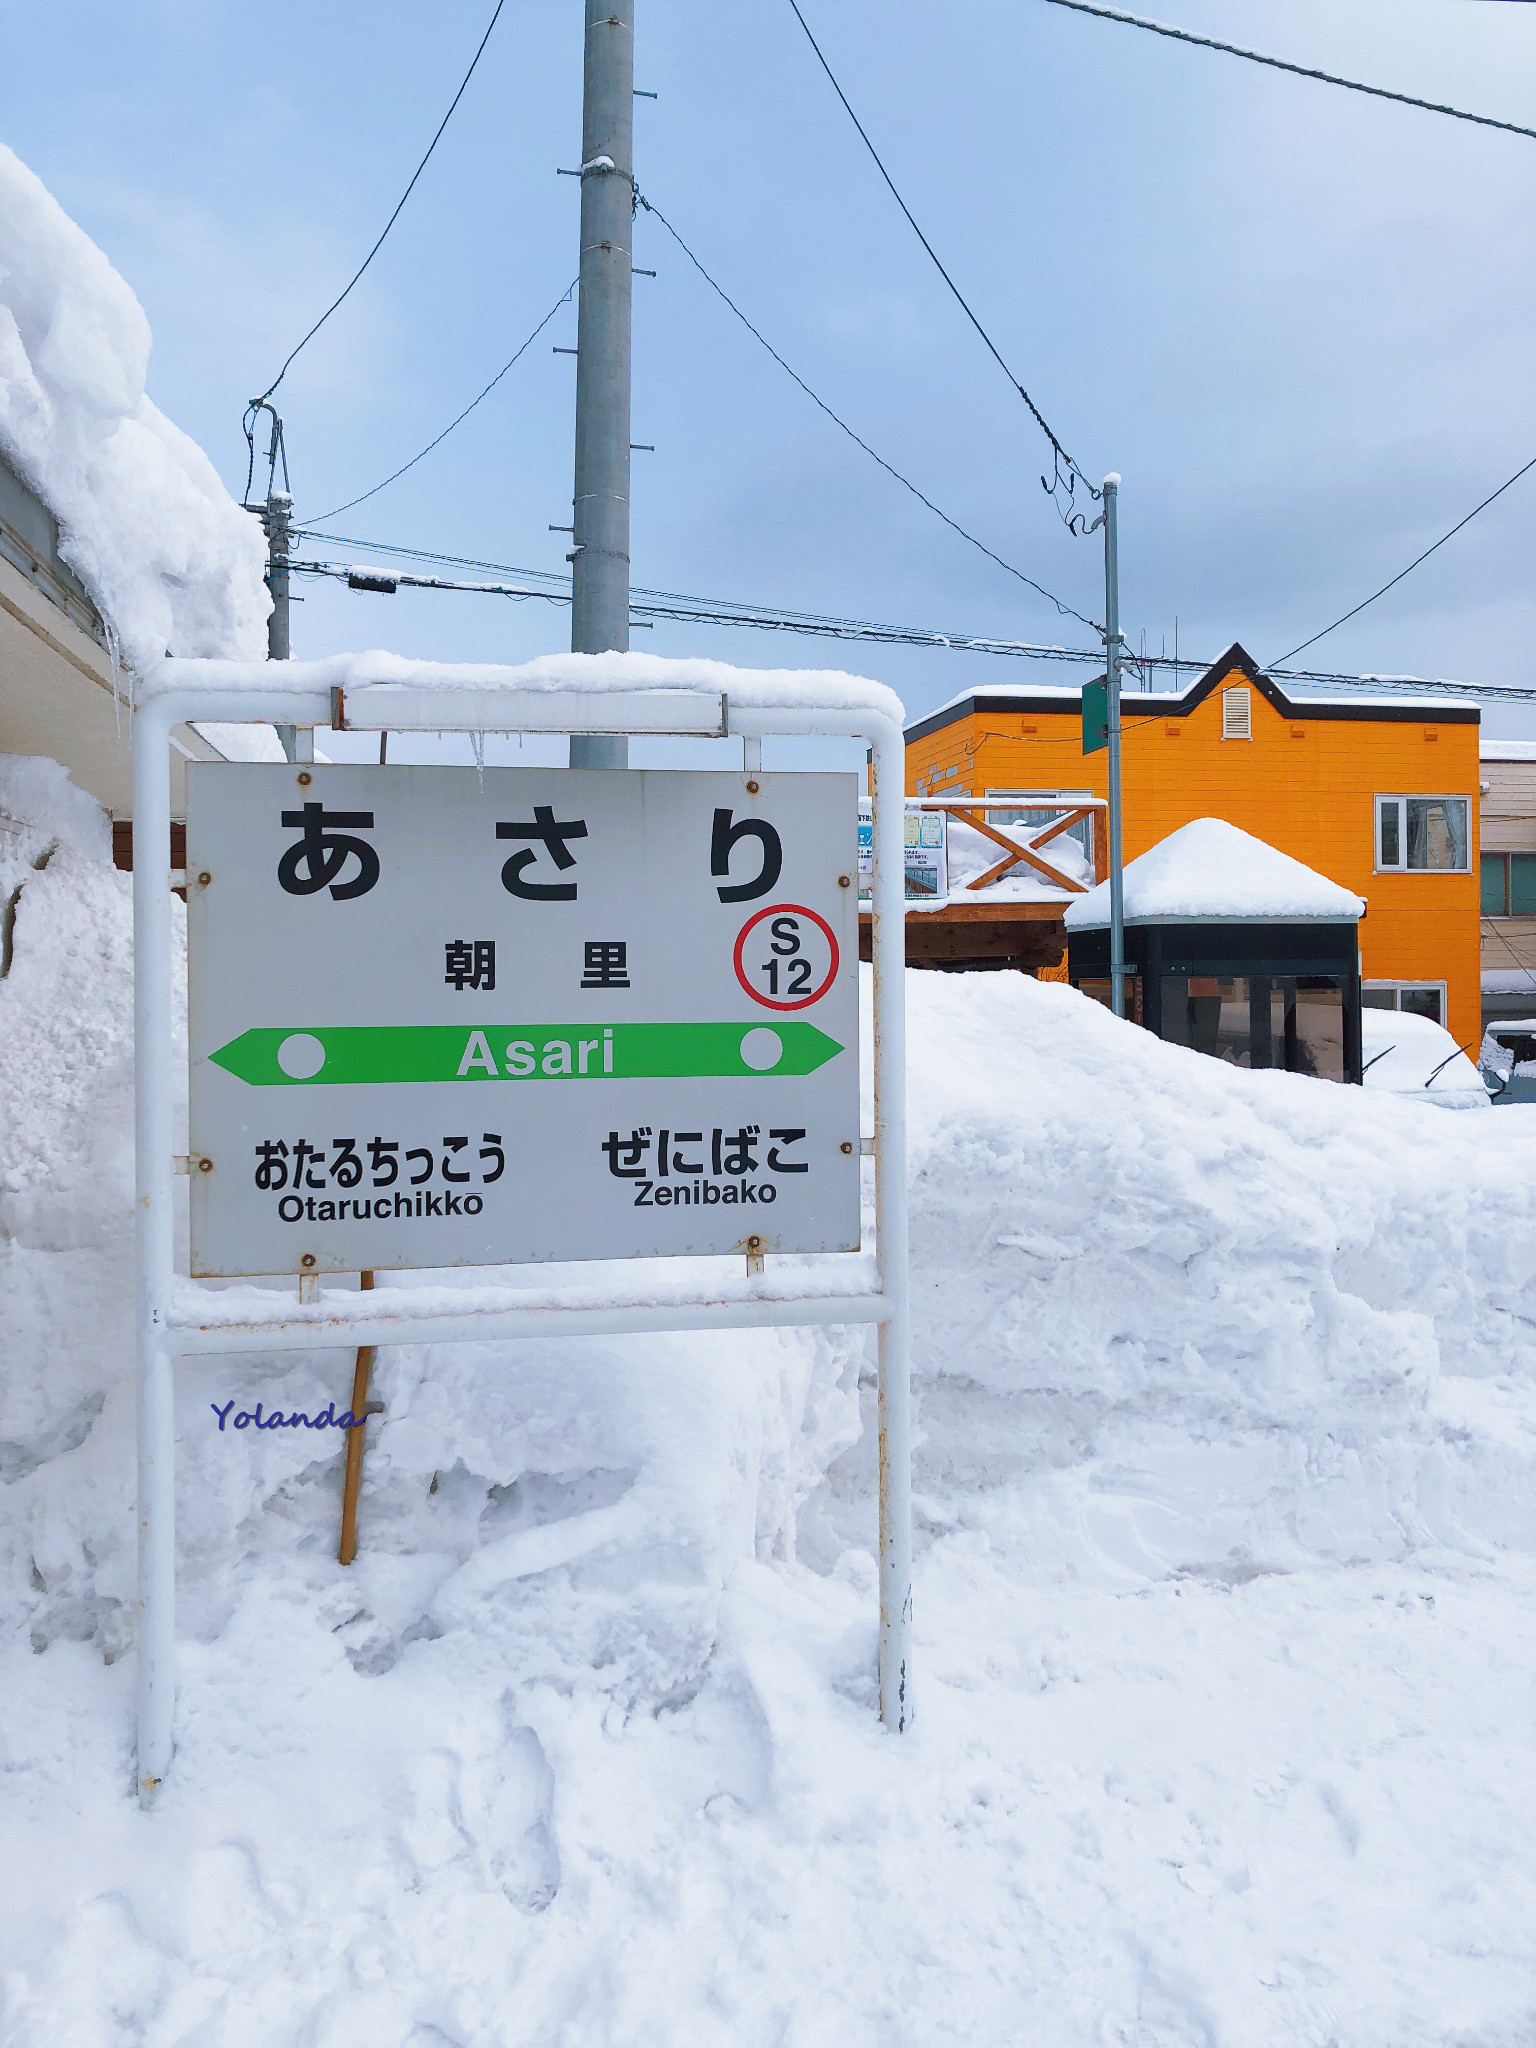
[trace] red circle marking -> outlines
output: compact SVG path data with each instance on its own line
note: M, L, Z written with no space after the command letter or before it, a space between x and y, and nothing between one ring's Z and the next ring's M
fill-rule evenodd
M792 1011L805 1008L820 999L836 979L840 957L837 941L827 921L809 907L791 904L777 904L756 913L742 928L735 945L733 960L737 981L754 1001L775 1011ZM826 978L812 993L793 1000L784 1001L765 995L751 984L743 969L743 950L749 934L766 918L787 914L809 918L824 934L830 949L830 965Z

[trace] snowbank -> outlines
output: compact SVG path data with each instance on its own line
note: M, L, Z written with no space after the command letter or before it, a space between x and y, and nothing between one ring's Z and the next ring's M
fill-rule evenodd
M1007 975L909 976L919 1523L917 1729L898 1741L876 1725L873 1356L861 1333L805 1331L382 1352L356 1567L335 1565L340 1456L311 1442L220 1428L214 1404L318 1407L350 1387L350 1353L187 1361L178 1371L181 1698L175 1778L152 1817L132 1805L131 1005L126 877L64 846L21 886L0 1020L8 1105L0 1124L0 1769L7 1854L0 1862L0 2041L114 2048L595 2048L685 2042L744 2048L985 2048L1026 2039L1064 2048L1503 2048L1536 2032L1536 1806L1528 1724L1536 1639L1535 1110L1436 1118L1389 1095L1237 1069L1155 1041L1064 987Z
M48 758L0 754L0 825L9 826L15 837L36 843L38 850L60 844L97 861L110 861L112 854L111 823L99 803L73 783L66 767Z
M1363 900L1275 848L1223 820L1206 817L1180 828L1123 868L1123 912L1126 922L1152 922L1175 918L1356 920L1365 914ZM1108 926L1110 916L1110 889L1107 880L1071 905L1064 918L1069 930Z
M59 525L60 553L83 580L131 666L142 669L169 653L255 658L264 651L264 625L270 606L263 580L266 547L256 520L233 503L205 454L155 407L144 391L151 336L143 311L126 283L28 168L0 144L0 451L52 512Z

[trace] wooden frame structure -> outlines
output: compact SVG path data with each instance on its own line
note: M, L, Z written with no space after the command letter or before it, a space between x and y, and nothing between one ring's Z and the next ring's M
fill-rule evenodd
M1065 902L1050 899L988 899L984 893L1022 864L1035 870L1065 897L1085 893L1085 886L1045 859L1040 850L1082 822L1107 811L1106 799L1062 797L1063 814L1022 837L990 822L985 812L1000 805L973 800L907 799L909 808L943 812L1004 849L1005 856L932 911L909 904L905 928L907 966L949 970L1010 968L1027 973L1059 966L1066 953ZM1093 840L1094 879L1101 882L1108 872L1105 833L1098 831ZM871 956L871 918L860 911L860 956L867 961ZM1044 792L1028 804L1009 807L1051 808L1053 797Z

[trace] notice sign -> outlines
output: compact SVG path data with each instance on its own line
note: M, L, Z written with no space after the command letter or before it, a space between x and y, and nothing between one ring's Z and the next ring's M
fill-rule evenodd
M189 763L187 830L192 1274L202 1277L722 1253L856 1251L860 1242L856 777L800 775Z
M945 900L949 893L947 814L909 803L904 814L905 864L905 896L907 900ZM869 800L860 799L858 817L859 881L861 899L868 904L872 899L873 875L873 808Z

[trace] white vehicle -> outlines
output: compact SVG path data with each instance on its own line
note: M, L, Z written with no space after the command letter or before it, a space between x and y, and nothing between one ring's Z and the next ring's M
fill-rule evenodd
M1497 1102L1504 1104L1536 1101L1536 1018L1500 1020L1486 1029L1478 1063Z
M1362 1013L1363 1085L1451 1109L1481 1109L1489 1106L1490 1093L1475 1065L1447 1031L1429 1019L1404 1011L1386 1011L1367 1008Z

